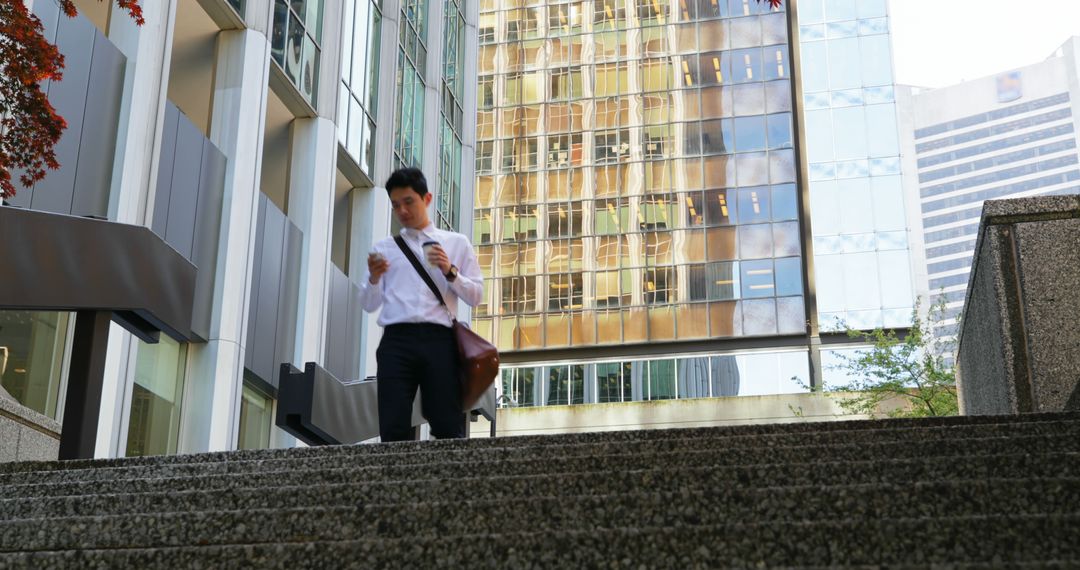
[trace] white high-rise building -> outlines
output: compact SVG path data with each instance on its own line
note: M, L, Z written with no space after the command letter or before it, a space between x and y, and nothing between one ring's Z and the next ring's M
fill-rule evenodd
M912 252L919 256L917 282L920 295L934 303L944 299L946 306L945 320L937 324L939 333L946 338L955 334L955 318L963 307L983 201L988 199L1080 193L1080 158L1077 153L1077 119L1080 115L1080 38L1073 37L1043 62L950 86L929 90L907 87L899 90L906 190L911 224L921 224L922 230L916 234Z

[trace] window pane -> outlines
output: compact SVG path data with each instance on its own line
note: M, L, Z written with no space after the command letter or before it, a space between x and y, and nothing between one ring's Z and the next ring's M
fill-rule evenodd
M678 360L678 398L704 398L710 396L709 358L687 358Z
M0 311L0 385L22 405L56 420L56 409L64 355L72 313L17 311Z
M863 107L833 109L833 124L835 129L836 155L836 160L849 160L869 157L869 144L867 136L867 129L865 112Z
M548 368L547 395L545 405L564 405L568 404L569 392L569 366L557 366Z
M734 128L736 149L741 152L748 151L758 151L766 149L766 133L764 117L756 116L758 117L739 117L734 120Z
M597 403L604 403L628 401L631 397L629 389L629 377L626 378L626 394L623 393L624 384L623 379L623 363L601 363L596 365L597 383Z
M776 296L802 295L802 283L801 260L797 258L793 258L775 259Z
M238 449L264 449L269 447L270 432L272 424L272 415L273 403L271 399L263 395L245 383L243 387L240 414L240 421L238 437Z
M790 148L792 144L791 115L787 113L779 114L769 115L767 119L768 123L768 148L773 149L786 148Z
M671 399L675 398L675 371L674 360L660 360L656 361L650 361L648 366L649 376L649 400L655 400Z
M760 48L754 48L752 49L736 50L732 52L731 62L732 68L732 81L739 83L762 80L762 52Z
M183 384L187 345L178 343L163 334L158 344L138 343L135 376L133 388L126 451L126 456L162 455L176 453L178 442L181 396L183 392Z

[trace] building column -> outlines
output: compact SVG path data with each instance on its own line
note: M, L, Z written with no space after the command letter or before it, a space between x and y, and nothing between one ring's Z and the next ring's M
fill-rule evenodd
M334 201L337 148L337 136L335 124L330 119L319 118L295 119L291 126L291 160L288 203L289 217L303 233L295 348L293 360L300 364L324 361L327 296Z
M359 285L367 275L367 256L375 242L389 234L391 229L391 210L389 200L383 187L392 170L396 127L394 119L398 101L397 73L399 52L398 37L400 14L400 0L386 0L382 3L383 13L380 51L377 113L376 117L375 158L371 177L377 187L369 189L356 188L351 191L349 199L352 210L350 238L350 278ZM376 375L375 351L381 338L381 330L377 325L377 314L363 313L360 337L361 354L359 375L360 379Z
M187 395L181 431L180 453L235 449L243 372L247 317L249 307L255 231L263 149L270 57L270 43L264 34L247 29L222 31L218 35L210 139L227 157L225 183L209 342L190 346Z
M459 225L458 230L471 240L474 234L475 180L475 159L477 135L475 125L478 108L477 92L478 88L479 38L478 34L479 2L465 2L464 58L463 115L461 182L459 200ZM471 324L472 308L462 302L459 306L458 319Z
M108 37L126 56L124 93L122 97L108 213L108 219L128 224L149 225L145 213L152 210L152 199L156 180L173 39L176 3L168 0L146 4L143 9L144 25L138 27L125 11L114 5ZM126 423L127 398L131 391L129 365L133 357L134 337L114 323L109 327L107 353L94 457L104 458L122 455L120 436Z
M350 234L350 279L359 284L367 277L367 257L376 242L390 233L390 201L385 189L381 187L366 189L354 189L350 191L349 202L352 212L352 230ZM359 375L360 379L376 375L375 351L381 338L381 329L376 325L377 314L363 313L360 332L360 349L361 353Z

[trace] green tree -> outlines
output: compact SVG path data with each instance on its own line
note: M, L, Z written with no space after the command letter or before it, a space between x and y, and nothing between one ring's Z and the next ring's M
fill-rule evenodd
M849 381L845 384L824 387L827 391L852 393L854 397L842 400L839 405L850 414L876 415L882 404L890 400L899 399L907 404L886 413L891 417L917 417L957 415L958 404L954 369L945 361L945 353L951 353L951 347L933 335L933 324L944 320L944 300L931 307L927 320L920 319L918 305L913 311L910 331L903 337L895 331L878 328L870 332L855 330L844 324L847 335L851 338L863 340L871 346L857 351L852 356L838 355L842 363L830 368L845 372Z

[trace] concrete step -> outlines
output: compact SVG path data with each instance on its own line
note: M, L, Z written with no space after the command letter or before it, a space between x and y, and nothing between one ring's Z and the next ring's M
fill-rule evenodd
M773 463L736 465L716 464L707 457L696 456L700 461L692 466L675 469L670 453L661 453L654 456L616 456L625 459L614 472L650 475L687 473L690 478L700 478L702 470L724 476L716 479L756 485L779 486L792 481L813 481L822 485L834 483L839 476L851 483L900 483L904 481L986 477L1009 478L1080 476L1080 452L1039 454L1023 453L998 456L930 457L903 460L795 463ZM368 486L400 487L396 481L407 480L411 485L405 489L443 480L498 479L505 485L514 478L536 479L529 473L536 461L516 460L507 467L518 467L510 474L490 478L487 464L454 464L456 479L440 478L446 467L439 463L395 467L374 478L369 470L359 471L356 466L312 471L291 470L168 477L126 478L102 480L80 480L67 483L27 483L0 487L0 500L91 496L102 494L202 491L224 489L261 491L265 488L347 484L363 481ZM562 459L562 475L590 474L596 457L578 457ZM664 461L659 469L654 461ZM814 470L806 469L812 463Z
M902 438L916 435L897 435L920 429L919 434L941 432L944 437L958 437L970 431L1008 435L1024 434L1035 435L1047 430L1054 434L1073 429L1080 421L1080 413L1057 413L1053 414L1028 414L1016 416L959 416L927 418L784 423L655 430L634 430L551 435L521 436L484 439L389 443L376 445L330 446L306 448L251 450L183 455L49 462L0 463L0 485L15 478L19 473L167 465L323 457L333 454L354 455L398 455L416 452L439 452L493 448L503 449L520 447L561 446L596 443L611 444L685 439L746 438L754 436L799 435L801 441L831 434L848 434L842 437L869 437Z
M851 441L831 436L821 445L809 438L802 440L785 436L656 440L522 447L493 447L440 449L435 447L404 453L349 453L366 446L334 447L319 455L306 454L261 460L150 464L93 469L80 469L11 473L0 476L0 487L28 482L53 483L163 477L174 477L290 470L311 471L350 467L367 467L377 470L396 466L423 465L441 462L499 464L521 458L541 460L558 460L576 457L643 455L654 453L690 454L716 453L715 463L741 464L798 461L809 453L828 454L835 459L862 460L877 454L881 457L910 456L914 454L959 455L1009 453L1024 450L1036 452L1080 451L1080 423L1047 424L1047 434L1005 436L992 429L983 437L962 438L972 432L957 433L954 437L914 434L908 437L883 436L861 443L856 436Z
M1080 478L1067 479L985 480L918 482L902 485L803 485L783 487L725 487L694 490L656 486L637 488L610 488L608 494L458 501L445 501L439 496L423 502L308 508L282 508L267 502L261 509L60 518L0 522L0 551L140 548L329 541L365 538L480 536L508 533L542 533L581 530L671 526L677 527L738 521L742 523L907 519L941 519L958 516L1073 515L1080 504ZM334 504L332 494L324 504Z
M462 500L481 497L513 501L529 497L605 494L612 489L688 489L778 487L797 485L892 484L971 478L1013 479L1019 482L1032 478L1080 478L1080 453L1017 453L1009 455L967 456L921 456L898 459L829 462L823 457L801 462L730 465L711 463L707 454L690 461L683 455L618 456L609 461L595 456L555 462L560 469L544 471L551 462L528 460L501 463L500 475L493 474L492 465L476 463L397 467L386 477L373 477L364 469L278 473L270 472L181 479L182 483L172 488L168 479L117 481L95 493L94 483L81 483L79 489L90 494L59 497L36 495L50 485L22 487L30 496L0 500L0 520L168 512L258 509L271 505L283 508L361 504L398 504L439 500Z
M732 522L689 526L635 526L631 520L626 528L492 534L488 535L358 539L342 541L130 549L88 549L0 554L0 566L13 568L84 567L176 568L181 567L278 568L583 568L676 568L882 565L900 561L909 565L1037 563L1041 561L1080 562L1080 515L1017 515L1011 516L968 517L749 523Z

